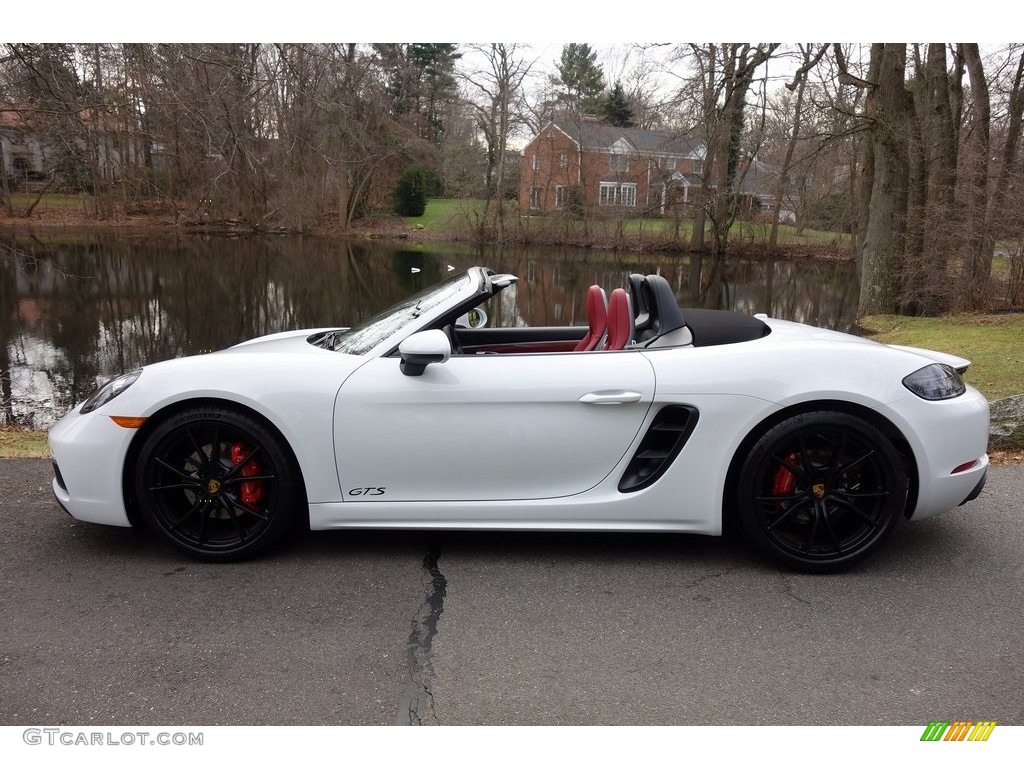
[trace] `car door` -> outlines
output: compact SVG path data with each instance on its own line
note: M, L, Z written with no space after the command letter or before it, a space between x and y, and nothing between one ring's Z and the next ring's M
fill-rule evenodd
M655 380L651 362L635 351L582 353L467 355L428 365L421 376L403 375L396 357L372 359L346 380L337 397L334 429L339 478L346 501L489 501L555 498L581 493L600 483L620 460L636 437L654 396Z

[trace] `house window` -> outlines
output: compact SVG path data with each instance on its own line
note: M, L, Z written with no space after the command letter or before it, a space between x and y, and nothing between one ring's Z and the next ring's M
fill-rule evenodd
M601 182L599 186L599 195L598 197L599 205L620 205L630 207L636 207L636 191L637 185L634 183L625 183L621 184L613 182Z
M540 209L541 193L541 187L535 186L531 188L530 195L530 209Z
M606 182L601 182L599 188L599 205L613 205L617 203L618 184Z
M629 159L626 155L615 153L610 154L610 161L609 166L611 171L629 171Z
M568 168L568 152L561 152L559 158L559 164L561 168Z
M702 161L698 159L693 161L693 173L698 174L702 173Z
M531 159L531 164L532 170L540 170L539 156L535 154Z
M557 185L555 189L555 205L556 209L561 209L565 208L566 202L566 187L562 185Z
M672 170L676 168L676 157L666 157L666 169Z

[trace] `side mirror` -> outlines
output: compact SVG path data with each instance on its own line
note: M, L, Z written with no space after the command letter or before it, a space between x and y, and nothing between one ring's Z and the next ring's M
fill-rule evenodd
M407 376L419 376L423 374L427 365L434 363L444 363L450 358L452 350L450 340L442 330L434 329L413 334L401 342L399 346L399 352L401 356L400 370Z
M455 323L456 326L473 329L482 327L487 324L488 316L485 310L481 307L476 307L458 318Z

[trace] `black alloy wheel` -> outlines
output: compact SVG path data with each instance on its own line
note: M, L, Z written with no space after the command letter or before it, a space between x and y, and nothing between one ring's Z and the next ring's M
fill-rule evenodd
M756 441L743 464L737 488L736 509L739 524L747 539L760 551L794 569L813 572L836 572L856 563L877 548L888 535L904 510L908 485L904 463L888 438L878 429L860 418L841 412L821 411L792 416L770 429Z
M244 413L221 407L198 407L178 413L157 426L145 440L138 457L135 488L140 510L150 525L176 547L197 558L214 561L228 561L253 556L275 543L292 527L302 498L290 454L280 438L261 422Z

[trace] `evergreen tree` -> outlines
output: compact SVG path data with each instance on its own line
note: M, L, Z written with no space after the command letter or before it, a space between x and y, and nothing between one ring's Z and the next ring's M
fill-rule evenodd
M388 92L391 98L391 113L396 119L411 114L419 136L441 146L446 128L442 119L447 107L458 100L458 90L454 72L456 62L461 56L455 44L443 43L411 43L406 45L400 44L374 44L374 49L380 58L381 65L386 74Z
M620 127L633 127L632 111L620 81L616 82L602 104L602 113L607 123Z
M426 119L424 128L420 135L438 146L442 144L446 128L442 119L446 106L458 100L458 90L454 71L456 61L461 57L455 44L443 43L417 43L408 45L407 54L410 62L418 73L422 98L420 108Z
M557 67L560 81L564 89L561 98L568 103L569 107L578 114L598 111L601 105L600 96L605 87L603 73L597 62L597 55L588 44L570 43L563 47Z

